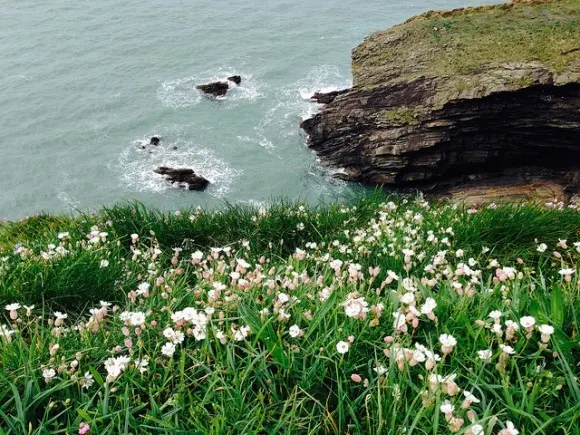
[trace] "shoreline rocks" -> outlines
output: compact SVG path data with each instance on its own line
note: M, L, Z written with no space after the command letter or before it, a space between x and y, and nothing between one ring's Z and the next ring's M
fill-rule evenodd
M229 90L230 86L229 82L233 83L236 85L240 85L242 80L241 76L236 75L228 77L226 81L218 81L200 85L196 86L196 88L206 94L214 97L218 97L225 96Z
M165 179L171 183L188 190L203 190L211 183L203 177L196 174L193 169L187 168L174 168L162 166L154 170L155 173L163 175Z
M354 88L337 93L317 94L315 100L326 104L317 115L302 122L301 126L309 136L307 145L315 151L324 166L339 170L340 178L367 184L406 189L418 189L438 196L447 191L456 196L462 196L461 186L489 186L488 191L504 192L499 186L526 185L525 178L547 185L558 184L561 189L546 189L565 196L579 191L580 181L574 174L580 169L580 51L574 51L572 47L580 47L580 32L576 32L576 40L567 34L553 37L566 47L557 47L554 41L538 39L544 30L565 22L580 24L580 0L563 0L558 2L536 0L531 2L427 13L387 30L372 35L353 51ZM535 31L526 39L510 40L507 23L517 32ZM513 61L509 56L520 57L538 52L543 58ZM503 52L492 51L495 38L502 43Z

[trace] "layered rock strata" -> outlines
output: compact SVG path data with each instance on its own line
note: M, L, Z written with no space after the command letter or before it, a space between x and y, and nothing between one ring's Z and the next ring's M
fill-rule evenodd
M517 198L534 179L535 183L561 186L555 191L564 196L578 191L580 175L580 0L540 1L427 13L386 31L372 35L353 51L353 88L344 92L317 96L317 100L327 103L319 114L301 124L309 136L308 144L319 156L323 164L334 169L337 177L369 184L415 189L442 194L459 190L457 186L482 186L521 185L523 190L509 189Z

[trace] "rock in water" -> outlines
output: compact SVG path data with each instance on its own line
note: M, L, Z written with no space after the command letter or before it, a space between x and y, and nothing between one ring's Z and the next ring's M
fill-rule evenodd
M311 100L314 100L320 104L327 104L331 103L335 100L337 96L347 93L350 89L343 89L345 90L334 91L326 93L318 92L316 92L312 95Z
M164 176L169 181L189 190L203 190L209 185L209 181L203 177L195 174L194 170L189 168L172 168L161 166L153 171Z
M242 80L241 76L239 75L235 75L227 78L227 80L232 82L236 84L236 85L240 85Z
M150 145L158 146L160 142L160 138L156 136L152 136L150 140Z
M196 86L196 88L207 94L211 95L215 97L227 95L226 94L229 88L228 82L212 82L212 83L201 85Z
M504 180L507 185L519 180L533 179L537 186L543 182L560 184L563 192L577 192L580 184L574 174L580 167L580 49L580 32L568 32L562 22L580 29L580 0L522 2L423 14L390 29L373 34L353 51L353 87L339 96L320 94L316 99L327 104L318 114L301 124L309 136L308 144L318 155L324 165L340 170L341 177L352 181L439 193L469 184L481 186L490 185L496 192L503 192L496 180Z

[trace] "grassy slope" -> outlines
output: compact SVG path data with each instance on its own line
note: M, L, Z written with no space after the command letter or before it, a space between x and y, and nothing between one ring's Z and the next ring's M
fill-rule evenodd
M74 218L42 216L4 226L0 232L0 299L4 302L36 303L35 314L43 320L28 320L21 307L19 315L23 322L0 321L16 331L10 343L0 340L0 428L14 433L43 432L74 431L81 421L91 424L94 433L148 432L243 433L307 432L400 433L448 433L448 425L438 406L446 399L455 403L455 417L466 419L462 430L469 430L466 411L460 410L463 394L451 396L440 390L430 392L426 379L430 373L421 363L398 370L395 358L386 358L384 336L393 336L396 344L411 348L417 341L441 354L438 338L443 332L455 336L459 344L433 371L442 375L457 374L456 383L482 400L471 407L488 433L497 433L507 420L513 421L522 434L575 433L580 395L578 384L578 255L572 243L580 240L580 215L578 210L507 206L467 213L465 209L398 200L398 209L393 211L379 194L361 200L353 207L331 205L317 209L299 209L297 205L279 204L263 215L258 210L238 207L216 213L184 212L166 215L137 206L114 207L92 216ZM206 339L199 341L188 335L171 359L161 353L164 328L173 324L164 306L172 313L187 306L216 308ZM422 317L417 329L395 333L391 312L404 311L402 277L411 277L419 306L428 296L437 300L437 322ZM539 334L519 331L512 340L491 333L489 311L502 310L502 321L529 315L556 328L547 352L538 349ZM129 366L115 382L103 384L105 358L118 354L150 358L146 376ZM385 305L382 317L370 311L364 319L348 318L342 305L350 292L366 298L370 306ZM230 274L237 265L226 257L208 257L210 247L230 246L232 257L245 259L252 266L241 274L250 282L249 288L232 281ZM85 325L86 330L54 337L47 322L54 306L70 314L65 326ZM118 313L123 310L149 312L143 335L137 336L132 326L125 337ZM360 266L365 279L348 280L348 273L336 275L322 257L326 254ZM121 308L115 313L109 312L94 333L85 308L97 306L99 300L115 301ZM62 258L41 260L40 251L49 252L48 243L59 245L58 232L68 231L71 239L61 242L70 252ZM482 271L478 284L455 271L472 256L478 263L471 268ZM87 249L86 235L94 224L108 233L107 240ZM287 323L278 318L280 292L299 298L284 308L292 316ZM150 296L131 302L126 295L143 281L151 284ZM521 276L495 283L496 267L513 266ZM517 352L501 367L498 346L502 342L511 344ZM423 270L441 250L449 251L445 261L431 274ZM206 295L216 281L226 284L222 296L212 303ZM86 390L79 388L77 378L89 370L97 382ZM41 366L63 370L48 384L42 380ZM340 356L334 346L349 336L355 337L348 353ZM236 341L231 332L246 324L253 330L245 340ZM493 363L485 364L475 352L489 347L494 350ZM376 292L390 268L401 278ZM31 250L25 259L12 253L16 242ZM198 249L204 252L202 264L190 264L190 253ZM557 271L565 267L577 271L567 283ZM304 334L292 339L287 330L296 323ZM402 249L416 251L407 269ZM326 285L334 290L325 302L318 295ZM378 267L381 273L369 283L368 267ZM69 365L81 351L78 376ZM227 344L219 343L215 330L225 332ZM265 278L256 282L261 256ZM49 346L61 345L54 358L49 355ZM355 373L368 381L359 384L350 379ZM296 248L305 249L307 258L297 258ZM435 278L437 285L421 283L421 278ZM458 294L457 283L474 295ZM549 245L545 253L537 252L539 242ZM560 239L568 239L568 248L556 246ZM382 366L388 371L379 377L374 368ZM488 267L490 259L497 259L502 266ZM428 231L433 231L437 240L428 242ZM107 268L99 267L103 258L110 262ZM487 321L488 327L477 326L476 320ZM130 234L141 236L133 246ZM272 288L263 283L273 278ZM178 255L171 248L184 248ZM266 307L270 314L258 315Z
M408 81L422 76L452 78L460 83L458 77L476 73L494 64L538 61L553 71L561 72L569 68L577 70L580 59L580 0L563 0L529 5L515 5L505 4L498 6L470 8L449 12L429 12L414 18L405 23L371 35L353 53L353 72L355 86L377 85L382 80L380 70L385 68L397 71L396 81Z

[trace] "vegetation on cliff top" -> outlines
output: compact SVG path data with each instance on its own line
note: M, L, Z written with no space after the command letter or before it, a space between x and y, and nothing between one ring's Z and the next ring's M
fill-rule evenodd
M373 34L353 51L354 85L359 87L372 86L392 81L408 81L423 76L445 78L476 74L482 71L500 67L507 64L538 62L553 72L566 73L569 69L577 81L580 77L580 0L543 1L517 4L506 3L500 5L462 9L451 11L433 11L415 17L403 24Z
M4 314L0 323L0 426L2 433L346 433L437 434L453 432L471 435L575 433L580 406L578 317L580 286L580 212L575 205L465 207L426 203L420 198L389 198L377 193L349 205L336 204L313 208L298 204L279 204L266 209L236 207L211 213L192 210L164 214L138 205L122 206L75 218L42 216L0 226L0 297Z

